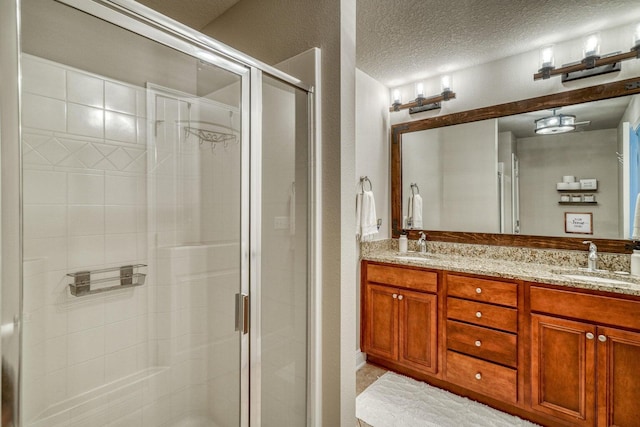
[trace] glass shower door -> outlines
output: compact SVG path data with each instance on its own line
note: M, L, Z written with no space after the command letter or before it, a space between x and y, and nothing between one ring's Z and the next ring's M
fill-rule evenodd
M184 42L175 42L155 28L125 20L110 23L52 0L23 0L22 5L22 157L24 229L23 234L23 341L21 361L21 425L28 427L78 426L231 427L247 424L248 371L248 337L236 329L236 294L248 293L248 139L244 130L248 125L248 69L209 53L207 62L184 53Z
M259 367L259 376L252 370L252 382L258 386L252 397L252 425L267 427L298 427L310 424L307 402L309 383L309 322L309 192L309 102L307 93L266 75L261 80L263 103L262 115L261 152L258 159L260 203L259 207L260 225L258 249L261 255L256 286L252 287L253 297L259 308L255 312L257 319L252 356Z

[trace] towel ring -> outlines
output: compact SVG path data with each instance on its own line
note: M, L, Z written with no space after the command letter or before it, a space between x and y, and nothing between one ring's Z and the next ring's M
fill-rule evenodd
M412 196L420 193L419 187L418 187L417 183L411 183L410 187L411 187ZM415 187L415 191L414 193L414 189Z
M365 190L365 182L368 182L369 184L370 189L366 191L372 191L372 184L368 177L366 176L361 176L360 178L360 182L362 194Z

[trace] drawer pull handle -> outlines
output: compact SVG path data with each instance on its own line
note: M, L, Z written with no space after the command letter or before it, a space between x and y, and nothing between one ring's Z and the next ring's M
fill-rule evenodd
M481 294L482 292L482 290L479 286L477 289L476 287L476 292L477 294Z
M401 296L400 294L398 297L398 300L402 300L403 298L402 294Z
M394 293L392 296L394 299L398 298L398 295Z
M594 339L594 334L590 332L589 332L587 333L586 334L586 338L590 340Z
M477 314L475 314L477 318L481 318L482 317L482 313L479 311L477 312L475 313Z
M477 380L481 380L482 378L482 377L481 373L477 373L476 372L475 377Z
M475 342L475 346L480 347L482 344L480 340L476 340Z
M607 341L607 337L604 335L600 335L599 334L598 339L601 342L605 342Z

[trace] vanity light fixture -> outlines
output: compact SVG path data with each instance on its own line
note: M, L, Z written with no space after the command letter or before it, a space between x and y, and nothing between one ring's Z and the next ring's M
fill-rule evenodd
M561 75L562 82L570 81L602 74L619 71L621 70L621 62L630 59L640 58L640 23L635 29L632 46L630 51L622 53L618 52L600 55L600 37L598 33L589 34L584 40L583 49L583 59L578 62L570 63L555 69L553 53L553 46L546 46L541 49L540 54L540 67L537 73L533 75L534 80L546 79L556 75Z
M452 91L451 78L448 76L443 76L441 82L441 87L442 89L440 94L429 97L424 97L424 87L423 83L416 83L415 88L415 94L416 98L412 101L405 104L401 103L400 93L398 89L393 90L393 96L392 105L388 111L393 112L408 108L410 114L413 114L430 110L441 109L441 101L447 101L456 97L456 94Z

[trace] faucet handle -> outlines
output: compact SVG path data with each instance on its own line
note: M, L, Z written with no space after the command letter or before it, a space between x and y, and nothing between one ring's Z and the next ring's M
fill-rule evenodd
M420 238L421 240L425 240L426 242L426 236L424 232L420 232Z
M584 241L581 243L585 244L589 244L589 251L595 251L597 250L597 246L591 241Z

